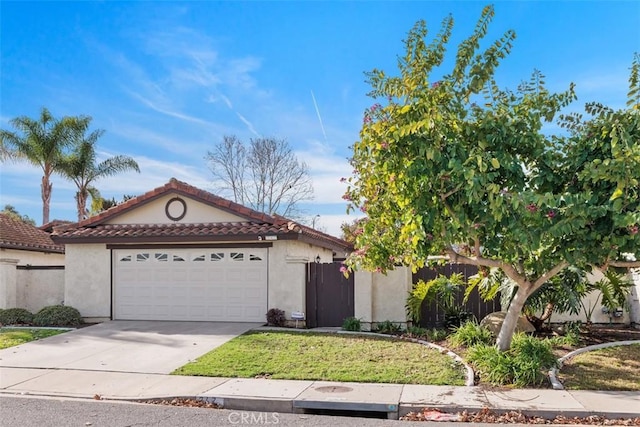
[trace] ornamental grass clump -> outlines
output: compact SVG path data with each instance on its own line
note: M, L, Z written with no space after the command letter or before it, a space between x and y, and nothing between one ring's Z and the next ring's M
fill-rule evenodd
M471 347L475 345L482 344L491 345L494 340L492 333L486 328L473 321L467 321L455 329L453 333L449 336L448 340L450 344L456 347Z
M346 318L345 318L342 325L342 329L348 331L356 332L360 332L362 328L361 321L360 319L353 317L348 317Z
M543 340L521 333L514 334L511 350L503 352L493 346L482 344L476 345L470 348L467 357L479 373L482 380L495 385L513 385L521 387L542 385L546 378L546 372L558 363L552 352L551 343L547 340Z

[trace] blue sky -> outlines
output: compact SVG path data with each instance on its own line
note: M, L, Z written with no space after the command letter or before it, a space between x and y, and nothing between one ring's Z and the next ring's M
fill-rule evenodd
M143 171L106 179L95 183L104 196L119 199L125 194L140 194L163 184L173 177L210 191L215 187L203 156L224 135L235 135L244 140L260 135L286 138L309 168L314 182L315 200L303 206L309 216L321 215L317 224L337 236L340 224L347 219L340 178L352 173L347 161L350 145L357 140L364 109L371 104L363 73L377 67L395 75L397 55L403 54L402 38L418 19L425 19L435 35L443 18L451 12L455 20L454 36L448 52L453 56L457 43L470 34L485 2L90 2L1 2L0 9L1 67L0 86L0 127L9 129L9 119L23 115L36 117L44 105L55 115L92 115L94 127L106 130L99 143L100 156L129 155L136 159ZM496 15L489 34L492 40L511 28L518 34L511 54L498 69L499 82L513 88L536 68L544 72L549 89L562 91L573 81L577 84L577 110L587 101L599 101L614 107L625 106L628 72L634 52L640 52L640 1L495 2ZM6 163L2 166L0 205L11 204L22 213L41 221L40 169L24 163ZM75 219L74 185L54 176L51 219Z

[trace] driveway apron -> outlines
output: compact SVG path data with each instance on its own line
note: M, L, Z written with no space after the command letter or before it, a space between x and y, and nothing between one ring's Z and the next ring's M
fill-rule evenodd
M196 322L139 321L111 321L75 330L42 340L0 350L0 367L75 370L161 374L168 374L177 368L249 330L260 325L256 323Z

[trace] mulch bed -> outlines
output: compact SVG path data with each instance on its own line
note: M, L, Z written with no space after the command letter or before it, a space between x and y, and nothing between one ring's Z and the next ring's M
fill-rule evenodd
M584 346L588 346L617 341L636 340L640 340L640 329L634 328L630 326L602 326L598 325L587 329L585 333L583 334Z

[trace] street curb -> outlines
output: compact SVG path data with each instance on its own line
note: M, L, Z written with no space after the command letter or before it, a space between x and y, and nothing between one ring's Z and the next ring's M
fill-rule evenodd
M558 365L549 371L548 375L551 383L554 390L564 390L563 384L558 380L557 376L565 361L570 359L580 354L587 352L616 346L640 344L640 340L629 340L625 341L619 341L600 344L584 347L573 351L558 359Z

